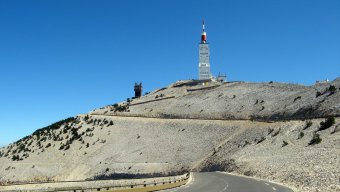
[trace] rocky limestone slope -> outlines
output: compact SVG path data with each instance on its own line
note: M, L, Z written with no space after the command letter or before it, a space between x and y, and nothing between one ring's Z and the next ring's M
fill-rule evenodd
M178 82L166 88L159 89L150 93L143 97L120 103L120 106L129 108L126 110L121 110L114 106L109 106L92 111L91 114L99 114L128 116L149 117L174 118L220 119L229 120L235 119L240 120L250 119L253 120L274 120L297 119L304 119L325 117L332 116L339 116L340 112L340 78L339 78L330 83L308 86L280 83L257 83L235 82L222 83L212 82L207 85L196 84L195 81L186 81ZM335 86L330 91L331 85Z
M338 116L340 103L339 92L340 78L328 84L308 87L296 85L273 83L228 83L222 84L212 83L207 86L196 85L192 82L181 82L153 92L141 98L98 109L86 114L77 116L39 130L16 142L0 149L0 179L1 183L12 182L43 181L49 180L64 181L105 178L128 177L138 174L142 176L174 174L190 170L199 171L209 171L220 170L238 173L284 183L301 191L340 191L339 181L340 171L340 119L335 117L335 123L323 130L319 130L321 122L326 122L325 117ZM309 107L314 110L302 112ZM336 90L330 89L333 84Z

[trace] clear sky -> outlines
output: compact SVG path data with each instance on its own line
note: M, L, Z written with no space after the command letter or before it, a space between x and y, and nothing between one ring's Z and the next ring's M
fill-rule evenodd
M134 95L133 88L134 82L143 82L145 92L166 86L180 79L193 79L198 77L198 45L200 38L202 16L205 20L207 36L211 52L211 67L213 73L224 72L230 81L238 80L259 82L266 81L274 81L296 83L311 85L317 80L328 79L332 80L340 75L340 0L334 0L162 0L21 0L0 0L0 119L0 146L10 143L56 121L124 100Z

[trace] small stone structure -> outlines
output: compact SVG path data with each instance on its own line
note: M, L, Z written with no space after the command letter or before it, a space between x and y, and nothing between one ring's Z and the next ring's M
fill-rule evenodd
M135 94L135 98L138 98L142 96L142 83L137 84L139 83L135 83L134 88Z

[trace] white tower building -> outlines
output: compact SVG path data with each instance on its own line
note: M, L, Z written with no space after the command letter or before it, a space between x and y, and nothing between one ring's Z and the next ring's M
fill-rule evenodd
M201 41L199 45L199 80L204 80L213 78L212 77L212 75L210 71L210 53L208 43L206 42L207 36L205 31L204 20L202 22L202 26Z

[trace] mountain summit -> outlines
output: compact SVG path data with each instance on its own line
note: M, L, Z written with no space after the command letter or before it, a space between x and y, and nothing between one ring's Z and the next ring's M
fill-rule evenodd
M340 137L340 77L332 82L318 84L311 86L271 82L262 83L232 82L223 83L194 81L179 81L167 87L155 90L144 96L94 110L88 113L69 118L38 130L14 143L0 149L0 179L1 183L40 181L69 181L93 179L144 177L158 175L169 175L192 171L227 171L284 183L297 188L301 191L317 190L330 191L340 190L335 175L339 175Z

